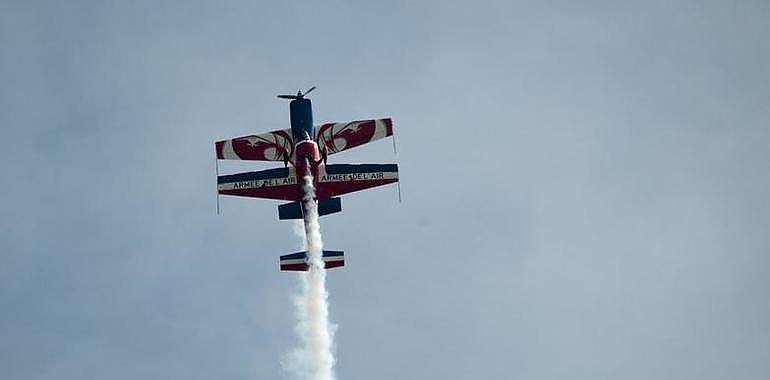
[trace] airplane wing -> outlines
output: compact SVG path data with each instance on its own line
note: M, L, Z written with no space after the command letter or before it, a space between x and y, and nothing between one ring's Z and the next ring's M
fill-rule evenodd
M285 162L289 160L293 152L294 144L290 128L261 134L245 136L232 139L219 141L215 143L216 149L217 159L240 160L281 161Z
M243 173L231 175L218 176L218 193L224 195L296 201L302 199L302 194L297 183L295 169L290 167Z
M328 123L317 126L315 139L322 154L329 155L393 135L392 126L392 121L389 117L385 119L363 120L339 123Z
M398 181L398 168L397 164L331 164L327 165L319 165L319 169L318 188L316 189L317 197L322 199L370 188L394 183Z

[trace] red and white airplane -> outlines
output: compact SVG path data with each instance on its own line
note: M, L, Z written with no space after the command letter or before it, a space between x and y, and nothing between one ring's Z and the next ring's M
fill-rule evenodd
M390 118L336 123L326 123L315 128L313 124L311 100L304 97L316 87L312 87L304 94L300 91L295 95L278 95L284 99L291 99L290 106L291 128L215 142L217 159L228 160L283 161L284 167L252 172L218 176L218 194L291 201L278 207L279 219L307 219L307 213L302 201L304 195L303 178L309 170L313 178L318 215L323 216L341 211L341 200L337 196L361 190L398 182L398 168L396 164L327 164L327 156L393 135L392 122ZM281 271L304 271L308 269L306 251L281 256ZM324 251L325 269L344 266L344 254L340 251Z

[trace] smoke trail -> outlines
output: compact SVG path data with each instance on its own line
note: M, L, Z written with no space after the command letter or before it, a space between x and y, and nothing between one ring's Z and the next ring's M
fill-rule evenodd
M295 232L304 232L302 237L305 248L308 253L308 262L309 270L301 275L301 292L295 299L299 320L296 330L303 345L289 354L285 367L296 376L302 379L315 380L334 380L333 366L334 362L332 351L333 326L329 323L328 316L327 291L325 287L325 273L322 252L323 245L318 220L317 206L314 200L315 195L312 175L309 170L309 165L305 165L308 169L303 179L303 185L304 195L303 200L306 216L303 231L299 228L295 228Z

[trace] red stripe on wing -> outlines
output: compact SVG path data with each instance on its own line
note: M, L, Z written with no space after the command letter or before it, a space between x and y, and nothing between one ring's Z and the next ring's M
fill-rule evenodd
M399 180L395 178L393 179L361 180L355 181L326 182L318 184L316 189L317 197L321 199L345 194L366 189L385 185L397 182Z
M294 201L302 199L303 195L298 185L294 184L292 185L280 186L264 187L239 189L223 190L219 190L219 194L224 195L258 198Z

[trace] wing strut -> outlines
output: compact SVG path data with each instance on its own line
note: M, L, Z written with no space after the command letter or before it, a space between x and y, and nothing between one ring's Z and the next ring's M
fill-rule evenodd
M398 157L396 145L396 140L395 131L393 131L392 134L393 150L396 157L397 163L398 161ZM398 197L399 203L402 203L400 180L397 184Z
M392 136L393 147L394 155L397 155L396 143L395 132L392 132Z
M218 188L218 184L217 182L216 195L216 205L217 215L221 215L220 204L219 197L220 197ZM219 178L218 164L218 160L215 155L215 165L215 166L217 178ZM215 153L216 155L216 145L215 147Z

